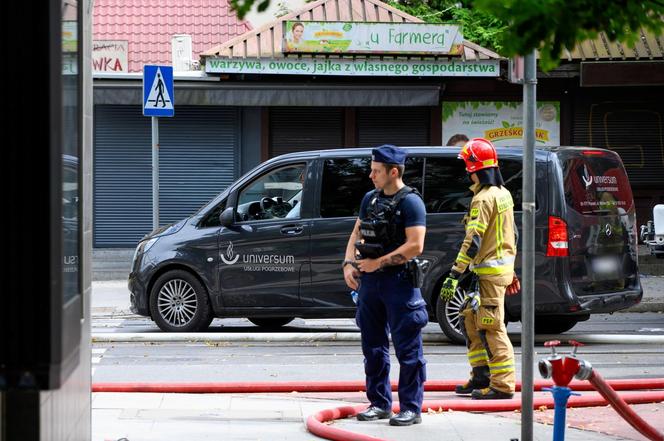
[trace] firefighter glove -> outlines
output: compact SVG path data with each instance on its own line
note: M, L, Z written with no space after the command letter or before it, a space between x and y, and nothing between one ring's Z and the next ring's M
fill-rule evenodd
M452 276L454 275L450 273L450 276L444 280L440 293L440 298L445 301L451 300L454 296L458 283L458 279Z

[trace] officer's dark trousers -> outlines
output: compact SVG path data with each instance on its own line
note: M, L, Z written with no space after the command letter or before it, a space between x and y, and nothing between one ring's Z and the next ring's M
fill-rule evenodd
M398 391L401 411L410 410L419 413L422 405L424 383L426 379L425 360L423 356L421 329L427 324L428 320L425 304L419 289L414 288L404 272L392 272L363 273L360 285L356 320L361 332L366 378L367 396L372 405L385 409L391 408L392 398L389 375L390 365L388 333L390 332L400 366Z

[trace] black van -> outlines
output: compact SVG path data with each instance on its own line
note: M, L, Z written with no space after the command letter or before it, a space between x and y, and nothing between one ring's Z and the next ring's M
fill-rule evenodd
M347 240L357 217L362 196L373 187L369 177L371 149L340 149L294 153L276 157L256 167L187 219L151 232L137 246L129 279L132 312L152 318L164 331L199 331L207 328L214 317L246 317L258 326L275 328L287 324L295 317L318 318L354 317L355 307L342 275L341 265ZM614 312L639 302L642 294L637 267L637 242L634 205L629 181L619 156L611 151L592 148L558 147L536 149L536 331L540 333L562 333L594 313ZM445 334L456 343L464 340L459 331L458 311L464 296L462 282L455 298L446 303L438 301L440 286L449 271L463 237L462 218L470 202L469 182L461 161L457 159L458 148L436 147L411 147L408 156L403 182L420 190L428 212L424 259L431 261L422 290L432 322L437 320ZM498 148L501 171L518 209L522 203L522 150L518 148ZM519 321L521 299L519 294L506 299L506 320Z

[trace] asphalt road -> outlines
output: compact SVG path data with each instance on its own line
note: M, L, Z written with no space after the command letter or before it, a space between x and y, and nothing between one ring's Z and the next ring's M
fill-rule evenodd
M93 348L93 382L121 381L126 382L162 382L293 381L360 380L364 379L360 342L265 342L249 343L214 342L202 343L94 343ZM617 344L613 345L588 345L580 349L579 355L589 361L606 378L627 378L664 377L664 346L651 344ZM596 315L586 322L580 323L573 329L574 333L645 335L664 335L664 313L622 313L611 315ZM468 370L464 346L439 343L425 345L428 379L453 379L466 377ZM93 318L93 332L160 332L151 322L135 317L110 317L102 315ZM284 332L299 332L306 333L326 331L358 332L352 320L298 320L283 328ZM210 330L234 333L255 332L260 330L245 319L216 319ZM549 350L537 344L535 361L547 355ZM512 334L518 336L520 325L512 322L507 329ZM426 333L441 333L436 324L431 323L425 329ZM398 375L398 363L393 355L392 377L396 380ZM520 376L520 347L516 343L517 376ZM564 334L558 338L565 340Z

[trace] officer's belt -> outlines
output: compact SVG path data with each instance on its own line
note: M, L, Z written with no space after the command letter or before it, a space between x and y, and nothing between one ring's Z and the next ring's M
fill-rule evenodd
M388 266L381 268L375 272L379 273L392 274L396 274L403 271L407 269L407 267L404 263L400 265Z

